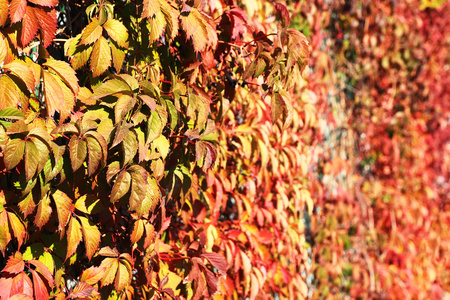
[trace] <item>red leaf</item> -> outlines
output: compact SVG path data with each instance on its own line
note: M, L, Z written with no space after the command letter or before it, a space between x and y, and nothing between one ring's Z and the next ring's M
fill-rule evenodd
M280 3L276 3L275 6L275 7L277 11L277 18L281 20L281 24L283 28L289 27L290 19L289 13L285 5L284 5Z
M46 286L39 274L34 270L30 270L32 274L33 279L34 293L34 299L39 300L48 300L49 298L49 294Z
M14 277L10 294L11 296L17 294L23 294L27 295L31 297L33 296L33 285L30 278L25 272L21 272L21 273Z
M59 0L30 0L28 1L37 5L44 6L52 7L56 6L59 2Z
M25 0L12 0L10 4L9 11L9 15L11 20L11 24L21 21L25 13L27 5L27 1Z
M201 257L205 258L218 270L220 274L225 275L227 270L227 265L226 261L224 257L218 253L202 253Z
M26 12L23 18L21 30L21 43L24 48L27 45L33 40L36 35L38 28L38 22L34 12L34 8L29 6L26 7Z
M15 256L10 256L6 265L2 272L7 272L13 274L17 274L23 271L24 269L24 262L22 258L22 254L19 252L17 252L13 255Z
M9 299L11 289L13 282L13 278L11 277L5 278L7 277L4 277L0 278L0 299Z
M56 33L57 25L57 16L55 8L50 10L46 9L35 8L35 14L37 18L41 33L44 47L48 47L51 43Z
M38 260L30 260L28 262L36 267L38 271L42 274L47 281L50 287L52 288L54 284L52 273L45 264Z

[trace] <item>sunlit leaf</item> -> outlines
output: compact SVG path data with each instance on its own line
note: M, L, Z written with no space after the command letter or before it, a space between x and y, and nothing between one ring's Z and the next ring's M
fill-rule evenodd
M83 235L83 239L85 244L86 252L86 256L88 257L89 261L97 250L100 240L101 234L96 225L91 224L91 222L85 217L81 217L80 215L79 219L81 223Z
M111 65L111 60L112 60L110 47L106 39L102 36L100 36L99 40L95 43L92 51L91 58L90 67L92 71L92 76L96 77L104 73Z
M70 220L69 225L67 231L67 253L65 258L66 260L75 253L76 250L78 246L82 239L81 223L75 218L73 216Z
M126 42L128 38L128 33L126 27L119 21L115 19L108 19L103 25L103 27L107 32L111 39L112 39L116 42L118 46L122 47L126 47Z

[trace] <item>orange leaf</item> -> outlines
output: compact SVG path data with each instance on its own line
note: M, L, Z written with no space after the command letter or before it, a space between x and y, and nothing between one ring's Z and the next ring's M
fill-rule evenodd
M12 79L7 75L4 75L0 77L0 109L6 108L9 107L17 107L18 105L24 97L24 96L23 92L19 89Z
M51 289L52 288L54 284L52 273L45 264L38 260L30 260L28 262L36 267L36 268L43 276L47 281L47 282Z
M52 7L57 5L59 2L59 0L29 0L29 2L31 2L37 5Z
M82 281L77 284L77 285L72 291L68 297L70 299L82 298L86 298L90 296L95 290L96 289L87 283L87 282Z
M95 284L104 277L106 268L102 267L91 267L85 270L84 270L80 278L80 281L84 281L91 285L93 285Z
M62 89L56 80L53 75L46 71L43 71L44 92L48 115L53 115L57 111L59 112L64 106L64 94Z
M81 242L82 238L81 224L80 223L76 218L72 217L70 220L69 225L67 231L67 241L68 245L67 248L67 252L65 260L66 260L75 253L79 243Z
M43 42L44 48L48 47L51 43L56 33L57 25L57 14L55 9L50 9L52 10L47 9L35 8L35 14L37 18Z
M10 3L9 11L9 15L11 20L11 24L13 24L22 20L26 10L27 5L27 1L25 0L12 0Z
M39 300L48 300L49 298L49 294L47 290L46 286L39 274L34 270L30 270L32 274L34 290L34 299Z
M103 27L107 32L110 38L116 42L120 47L126 47L126 42L128 38L128 33L126 27L119 21L115 19L110 19L104 23Z
M105 72L111 64L112 57L111 56L111 50L107 41L102 35L99 40L95 44L91 55L91 59L90 66L93 72L92 75L93 77L97 77Z
M119 257L119 252L115 248L113 249L109 247L104 247L99 250L98 255L109 257Z
M74 206L72 202L72 199L69 197L63 192L59 190L56 190L56 191L52 193L53 199L55 201L57 212L59 224L58 225L58 230L62 232L64 231L64 229L68 222L71 214L74 210Z
M8 0L0 0L0 27L2 27L5 25L8 15ZM1 50L0 52L1 54ZM1 63L1 59L0 61Z
M17 217L15 213L11 212L8 212L8 217L10 226L14 234L18 241L18 247L20 248L26 236L27 230L26 232L25 227L21 220Z
M142 17L145 18L152 17L157 13L160 11L161 4L160 1L156 0L144 0L143 2L143 6Z
M20 161L23 158L25 146L25 142L23 140L19 139L11 139L7 143L4 155L4 162L7 170L10 170L16 166Z
M25 264L22 258L22 254L20 252L16 252L13 256L10 256L6 265L2 272L7 272L13 274L17 274L21 272L23 272Z
M102 26L100 25L98 20L97 18L93 18L91 22L84 29L82 33L81 42L80 40L80 45L89 45L95 42L101 37L103 30Z
M44 65L50 68L58 74L61 78L71 89L75 95L77 95L79 88L78 81L75 70L67 63L66 62L52 59L47 60L43 65Z
M82 226L83 238L85 245L86 251L86 255L88 258L90 260L96 251L99 245L100 241L101 234L97 227L97 226L91 224L91 222L85 217L80 217L81 224Z
M35 84L35 79L33 74L29 68L23 64L15 61L5 65L3 68L8 70L10 71L20 78L26 85L29 91L34 92Z
M140 240L143 234L144 228L143 220L138 220L134 223L134 227L130 237L132 243L135 243Z
M11 296L15 294L18 295L23 295L26 297L32 297L33 295L33 285L30 278L25 272L22 272L13 278L11 292ZM9 298L10 299L14 299L14 295L13 297ZM0 286L4 287L1 284L0 285ZM30 299L28 298L23 298L26 299Z
M100 265L100 268L102 268L105 270L105 274L101 280L101 285L104 286L113 283L118 267L119 263L117 258L112 258L108 257L104 259Z
M50 205L50 198L46 194L40 201L38 205L37 212L35 218L35 222L34 222L39 229L41 229L48 221L52 212L52 209Z
M26 7L26 12L23 18L21 30L21 43L24 48L27 45L33 40L36 35L38 28L38 22L34 12L34 8L29 6Z
M127 285L131 283L131 270L129 270L127 266L121 262L118 265L118 267L117 272L115 280L115 288L118 292L119 291L123 290Z

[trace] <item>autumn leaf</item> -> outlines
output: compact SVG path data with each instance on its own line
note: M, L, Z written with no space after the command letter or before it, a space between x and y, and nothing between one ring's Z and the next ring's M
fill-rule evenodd
M214 267L218 270L220 274L225 275L227 270L227 265L226 261L224 257L218 253L210 252L212 253L204 252L201 255L201 257L206 258L211 264Z
M29 44L34 38L35 37L38 30L38 22L33 7L27 6L26 11L23 17L21 31L21 42L22 46L25 46Z
M131 185L131 177L130 173L125 170L123 170L117 177L113 186L111 193L111 197L110 201L114 203L116 201L123 197L129 190Z
M143 220L136 220L134 224L133 230L130 237L132 243L134 243L138 242L141 238L143 234L144 230L144 227Z
M10 170L16 166L20 161L24 155L25 147L25 141L24 141L20 139L10 139L6 146L4 160L7 170Z
M79 139L74 135L73 135L70 140L69 145L70 157L72 164L72 168L74 172L80 168L84 161L86 157L87 153L87 148L86 141Z
M27 1L25 0L12 0L10 3L9 11L9 15L11 20L11 24L13 24L22 20L26 10L27 5Z
M131 283L131 279L132 275L131 272L131 268L127 262L123 260L119 260L119 262L115 279L115 289L118 291L122 291L127 285Z
M29 91L30 91L34 92L35 84L34 85L35 80L33 74L28 67L21 63L16 61L10 63L3 66L3 68L10 71L21 79L26 85Z
M26 228L23 223L14 212L8 212L8 217L11 230L12 229L14 236L17 238L18 244L19 249L23 243L26 236L27 236L27 232Z
M85 217L79 217L79 219L81 223L83 235L83 239L85 244L86 252L86 256L88 257L89 261L97 250L100 240L101 234L96 225L92 225L90 221Z
M69 299L86 298L92 295L92 294L95 290L95 288L91 285L84 281L80 281L75 287L72 291L67 298Z
M22 255L20 252L16 252L15 254L9 257L8 262L7 261L5 268L1 271L3 272L7 272L13 274L18 274L22 272L23 272L25 265L23 260Z
M85 27L82 33L80 44L81 45L87 45L95 43L101 37L103 30L102 26L99 23L97 18L93 18L89 24Z
M53 76L53 75L45 71L43 73L43 81L45 89L44 90L45 101L47 106L47 111L49 115L54 115L54 113L60 110L65 107L64 98L64 93L57 80Z
M41 8L36 7L34 10L38 22L43 43L44 47L47 48L51 44L56 33L57 25L57 13L55 9Z
M0 0L0 27L2 27L5 25L8 15L8 0ZM1 48L0 49L0 53L2 53ZM0 64L2 62L1 58L0 60ZM1 40L1 36L0 38Z
M52 194L52 196L56 206L58 218L58 229L61 233L63 236L65 227L69 221L69 219L74 210L74 206L72 202L72 199L69 197L63 192L59 190L55 190Z
M48 221L52 212L52 209L50 205L50 199L48 195L46 194L40 201L38 205L37 212L35 218L35 222L34 222L39 229L41 229Z
M111 65L111 60L112 60L110 47L106 39L102 36L100 36L99 40L95 43L92 52L91 57L91 61L90 65L92 72L92 76L96 77L104 73Z
M111 39L115 41L119 47L126 47L127 45L128 33L126 27L119 21L115 19L108 19L103 25L103 27L106 31Z
M49 294L46 286L44 282L38 273L34 270L29 270L32 274L34 291L34 299L38 300L42 300L49 299Z
M84 281L90 285L94 285L104 277L106 268L102 267L94 267L94 266L84 270L82 274L81 273L80 281Z
M75 253L76 250L78 246L82 239L82 236L81 225L77 218L73 217L70 220L69 225L67 231L67 253L65 259L66 260Z
M114 281L119 264L118 259L116 258L107 257L101 262L100 267L101 268L105 270L105 274L104 275L101 279L101 285L103 286L108 285L113 283Z
M78 79L75 72L67 62L61 61L53 59L49 59L42 65L46 66L51 69L58 74L58 75L64 82L64 83L68 85L74 94L75 95L79 94L78 93L79 88L78 83Z

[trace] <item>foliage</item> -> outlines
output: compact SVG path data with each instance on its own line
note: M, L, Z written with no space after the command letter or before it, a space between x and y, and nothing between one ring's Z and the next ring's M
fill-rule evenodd
M231 1L108 1L0 0L0 244L1 258L0 299L99 298L157 298L198 299L205 297L255 297L262 291L269 297L308 296L304 276L308 256L303 224L304 208L312 214L313 202L306 184L310 158L308 147L316 120L313 103L301 75L309 57L309 45L305 35L289 27L290 19L286 6L265 1L239 2ZM264 22L269 18L278 22Z
M324 140L317 140L318 172L317 181L312 184L312 195L317 198L316 209L311 225L315 233L313 255L314 298L337 297L411 299L442 299L445 291L450 291L448 254L450 250L448 194L449 190L448 132L449 108L448 104L449 64L449 3L440 1L317 1L297 6L300 16L298 24L307 24L311 32L313 76L309 78L309 86L318 96L318 109L325 117Z

